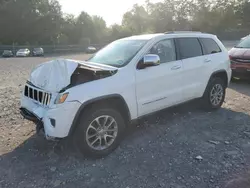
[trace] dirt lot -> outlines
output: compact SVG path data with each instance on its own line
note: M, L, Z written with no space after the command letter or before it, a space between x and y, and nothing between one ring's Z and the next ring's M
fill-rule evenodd
M186 187L205 188L220 188L224 187L231 188L235 186L239 188L245 188L250 187L250 183L246 178L250 163L250 84L240 82L232 83L227 92L227 97L222 109L211 113L201 111L194 102L160 112L146 119L128 131L128 136L117 150L106 158L98 160L90 160L84 158L69 147L66 142L48 142L34 134L34 124L21 118L19 114L19 96L30 71L35 65L54 58L22 58L0 59L0 162L0 187L4 188L15 187L25 188L34 187L91 187L150 188L162 187L182 188ZM85 59L86 55L77 55L68 58Z

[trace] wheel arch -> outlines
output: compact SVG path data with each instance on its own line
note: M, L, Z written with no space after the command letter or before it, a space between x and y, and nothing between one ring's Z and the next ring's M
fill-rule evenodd
M222 79L225 83L226 87L228 86L229 80L228 75L226 71L227 70L221 69L222 70L218 70L212 73L209 79L207 85L211 79L215 77L218 77Z
M229 80L228 75L226 71L227 70L222 70L224 69L216 71L211 75L210 79L214 77L218 77L222 79L225 83L226 87L228 86Z
M126 117L125 118L126 123L129 123L131 120L131 114L128 106L124 98L119 94L113 94L109 95L106 95L91 99L83 103L78 110L75 116L73 121L68 135L72 135L77 127L79 118L80 118L81 114L91 106L94 105L101 105L106 104L116 108L118 110L119 110L122 115Z
M211 79L217 77L221 78L224 82L226 87L228 87L229 80L226 70L223 69L219 70L218 70L212 73L207 83L205 90L204 89L203 96L206 91L209 83Z

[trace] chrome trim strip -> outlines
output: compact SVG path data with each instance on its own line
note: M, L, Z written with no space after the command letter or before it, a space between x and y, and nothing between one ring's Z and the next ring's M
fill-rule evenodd
M168 97L161 97L163 98L156 99L156 100L144 103L141 105L145 105L153 103L159 101L166 99Z

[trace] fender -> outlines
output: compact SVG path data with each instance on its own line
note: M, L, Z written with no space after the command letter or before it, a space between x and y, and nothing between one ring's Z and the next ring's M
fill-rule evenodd
M218 70L212 73L210 77L208 82L209 82L211 78L217 74L223 73L224 74L225 72L227 80L226 81L226 85L227 87L229 83L227 82L231 79L227 77L229 76L228 75L226 70L225 69L222 69Z
M201 96L203 96L207 89L209 82L211 79L213 77L219 74L226 74L226 80L227 78L226 83L226 87L228 87L228 79L229 81L228 75L225 69L221 69L219 70L218 70L212 73L210 77L207 82L206 86L203 92L203 95Z
M80 116L83 109L89 104L103 100L107 99L118 98L125 104L126 111L128 112L128 117L130 122L131 120L131 115L127 104L123 97L119 94L110 94L112 95L99 96L101 97L94 98L87 101L82 104L78 110L75 116L70 129L68 136L72 135L75 130L77 126L77 122Z

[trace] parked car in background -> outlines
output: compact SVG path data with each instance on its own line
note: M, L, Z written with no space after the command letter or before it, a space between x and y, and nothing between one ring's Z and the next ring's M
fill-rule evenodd
M88 62L64 59L52 61L40 65L32 71L23 91L21 101L21 115L37 124L37 131L44 130L46 138L53 140L59 138L72 137L76 146L83 154L95 157L102 157L109 154L118 146L122 139L126 128L131 122L135 122L141 118L154 112L195 99L201 99L202 107L208 110L215 110L220 108L224 101L226 92L231 76L230 62L227 50L215 35L196 32L173 32L167 33L136 36L121 39L113 42L96 53Z
M95 47L91 46L89 46L86 50L87 53L95 53L97 50Z
M35 56L44 56L44 52L43 48L34 48L32 52L32 55Z
M26 57L30 55L30 50L26 48L27 49L21 49L17 51L16 56L19 57Z
M242 38L241 37L241 41L242 41L248 37L250 36L250 34L246 36Z
M14 55L12 51L10 50L4 50L2 56L3 57L13 57Z
M232 74L232 78L236 77L237 78L246 79L250 79L250 36L249 36L244 39L237 45L229 51L229 57L230 55Z

